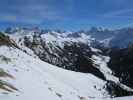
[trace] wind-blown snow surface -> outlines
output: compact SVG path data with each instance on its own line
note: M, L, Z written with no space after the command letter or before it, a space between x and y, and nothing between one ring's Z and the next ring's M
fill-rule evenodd
M1 92L0 97L1 100L88 100L92 99L99 98L98 100L109 96L108 95L107 93L103 88L105 84L105 82L99 79L91 74L86 74L69 71L65 70L49 64L42 61L37 58L36 59L28 55L20 50L14 48L10 48L5 46L1 46L3 47L0 47L0 55L2 55L6 57L11 59L11 61L7 63L1 60L0 63L0 68L2 68L7 71L16 78L14 79L16 80L6 79L6 81L8 81L12 84L17 88L19 89L19 91L12 93L6 94Z

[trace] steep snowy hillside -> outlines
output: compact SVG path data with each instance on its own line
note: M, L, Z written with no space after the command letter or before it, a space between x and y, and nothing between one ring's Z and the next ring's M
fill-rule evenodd
M9 35L17 44L21 50L32 56L36 58L40 58L41 60L57 66L66 69L79 72L90 73L99 78L105 81L106 81L106 88L111 96L123 96L132 95L133 93L133 92L132 88L128 87L125 85L120 83L119 78L115 76L114 75L112 70L108 67L108 63L110 59L110 57L106 56L102 56L105 54L101 50L94 48L90 45L92 43L90 42L95 42L95 39L92 38L88 35L87 35L83 32L76 33L66 32L49 31L45 32L39 29L36 30L32 29L20 29L22 28L15 30L14 33Z
M2 84L0 88L4 86L4 90L1 91L1 94L4 100L8 100L7 97L12 98L11 100L25 99L29 100L30 99L35 100L38 98L42 99L42 98L46 97L51 100L55 98L63 100L83 100L98 99L96 100L112 97L126 96L133 95L133 91L132 86L128 85L128 83L123 83L120 78L116 73L114 69L112 72L112 67L109 68L108 65L112 59L112 57L107 56L108 49L103 52L103 49L97 49L92 46L92 43L97 43L97 41L90 36L82 32L76 33L67 32L47 31L45 32L41 30L25 29L18 29L14 31L13 30L13 34L8 34L7 33L8 37L1 33L0 36L0 68L2 68L3 72L7 73L8 76L2 78L0 84ZM14 92L8 94L9 91ZM107 39L107 46L109 42ZM100 44L98 42L95 46ZM84 73L78 73L82 71ZM32 97L33 93L35 97ZM57 68L62 67L63 69ZM64 69L69 69L65 71ZM69 72L68 70L73 70Z
M75 73L77 72L68 71L49 64L44 62L39 59L29 55L15 45L16 46L12 45L16 42L12 42L7 36L0 34L2 35L0 38L1 42L3 42L0 47L0 63L0 68L1 68L9 74L7 75L12 75L13 78L3 78L2 80L11 84L12 87L14 87L11 92L5 90L1 90L0 97L3 100L36 100L41 99L39 100L44 100L45 98L49 100L85 100L97 98L102 98L109 97L109 93L104 89L106 82L98 78L91 74Z
M103 89L105 85L106 81L101 80L90 74L85 74L73 72L61 69L55 66L53 66L49 64L34 58L15 48L10 48L6 46L1 46L0 49L0 55L1 55L11 60L8 63L3 60L0 61L0 68L2 68L9 73L14 76L15 79L4 79L7 81L17 88L19 90L13 93L5 94L5 93L0 95L0 98L3 100L43 100L47 97L47 100L89 100L92 98L101 98L108 97L108 92Z
M77 37L69 37L68 35L72 34L70 33L57 33L59 32L52 31L45 33L42 32L38 33L38 31L30 30L26 30L20 29L22 30L17 31L13 34L10 35L11 38L13 38L22 50L30 54L31 55L36 55L42 60L49 63L57 66L62 67L66 69L77 71L80 71L85 72L85 69L84 69L79 68L84 65L82 65L78 66L79 60L78 62L79 58L81 58L86 59L87 56L91 57L90 56L92 55L91 48L89 47L91 42L93 39L89 36L88 36L83 33L79 34L79 36ZM88 62L89 59L87 59L87 61ZM29 52L32 51L33 53ZM84 55L84 57L81 56ZM88 72L87 70L86 72Z
M4 90L0 90L0 99L3 100L45 100L43 99L52 100L110 100L108 92L104 89L106 82L98 78L91 74L85 74L77 72L69 71L65 70L49 64L42 61L37 58L33 58L33 57L28 55L22 51L14 47L0 46L0 52L1 58L2 56L10 60L0 59L0 68L4 69L7 73L12 75L15 78L9 79L11 78L3 78L4 81L8 82L18 89L11 92L9 92ZM127 98L116 98L116 100L127 100ZM131 96L128 100L132 99L132 97Z

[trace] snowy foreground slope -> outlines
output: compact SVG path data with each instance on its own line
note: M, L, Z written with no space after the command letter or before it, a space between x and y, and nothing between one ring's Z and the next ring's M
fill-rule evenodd
M5 57L6 58L10 59L9 61L5 61L1 59L0 60L0 68L3 68L5 71L14 76L15 79L12 79L4 78L5 81L7 81L17 88L20 91L15 91L11 93L5 92L7 91L0 90L0 100L111 100L108 95L108 93L102 88L104 87L106 82L100 79L99 79L91 74L86 74L75 72L65 70L49 64L42 61L37 58L34 58L30 56L18 49L10 47L10 48L6 46L1 46L0 49L0 55ZM126 98L118 98L115 100L132 100L133 98L132 97L128 98L124 97Z
M6 81L8 81L12 84L17 88L19 89L19 91L12 93L6 94L1 92L0 99L3 100L46 100L44 99L51 100L90 100L90 99L107 97L107 92L102 89L104 87L105 83L105 82L101 80L90 74L85 74L73 72L58 68L57 67L41 61L32 57L17 49L11 48L5 46L1 46L3 47L0 47L0 55L2 55L12 60L8 63L1 60L0 67L7 71L8 72L16 78L14 79L6 79Z
M34 58L19 50L20 49L11 48L5 46L1 46L0 49L0 55L2 55L11 60L7 62L0 60L0 68L2 68L9 73L14 76L15 79L5 79L3 80L7 81L16 87L19 91L15 91L12 93L4 92L6 91L1 90L0 95L0 100L101 100L99 99L104 100L103 99L107 100L107 98L110 100L108 97L108 93L103 89L105 82L90 74L86 74L69 71L65 70L49 64L42 61L37 58ZM115 100L127 100L127 98L123 98L119 99L119 98ZM133 99L132 96L131 99ZM130 99L129 97L128 100Z

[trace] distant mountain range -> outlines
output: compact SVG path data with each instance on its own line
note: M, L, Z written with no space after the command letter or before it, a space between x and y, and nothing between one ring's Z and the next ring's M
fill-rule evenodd
M40 29L36 27L37 28L8 28L4 31L7 33L13 34L18 32L24 35L25 34L29 34L30 31L34 31L36 33L41 34L39 35L43 34L47 34L47 33L51 34L51 36L57 37L61 39L62 38L63 38L65 42L65 39L64 38L70 39L74 40L74 37L77 41L77 39L83 42L83 41L89 43L87 44L91 43L93 46L93 43L97 43L96 42L100 44L105 46L106 47L118 47L122 48L126 47L131 43L133 43L133 28L123 28L115 30L112 30L100 28L92 27L90 30L86 31L83 30L75 32L65 31L58 30L54 31L46 29L47 30L41 29Z

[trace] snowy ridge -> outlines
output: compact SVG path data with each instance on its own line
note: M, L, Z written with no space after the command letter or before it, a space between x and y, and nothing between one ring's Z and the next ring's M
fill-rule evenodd
M51 33L57 36L57 37L61 37L61 39L63 38L67 38L66 40L68 39L73 41L77 41L77 40L83 42L88 42L93 44L94 41L96 41L102 45L104 45L106 47L123 47L121 48L128 47L126 46L130 43L133 43L133 38L132 40L133 33L132 35L133 31L133 28L125 28L113 30L101 28L93 27L89 30L87 31L82 30L80 31L75 32L65 31L60 31L62 30L55 31L44 29L45 30L35 27L37 28L12 28L9 30L5 32L9 33L17 35L15 36L20 36L20 35L22 36L30 34L30 35L35 33L44 34ZM75 40L75 38L76 38L78 39ZM55 38L57 39L59 38ZM63 40L64 42L64 39ZM122 41L124 42L121 42Z
M37 35L41 37L39 38L41 38L48 43L52 43L56 42L57 44L61 46L60 44L64 44L63 43L68 41L71 42L69 41L74 42L78 42L87 43L88 45L92 44L90 43L95 40L95 39L90 36L92 35L88 35L85 33L78 33L78 36L75 36L75 33L67 31L65 32L60 33L55 31L40 32L43 30L39 29L38 30L32 29L17 28L13 30L13 28L11 32L13 34L10 34L11 37L17 39L22 39L26 36L31 39L32 39L34 35Z

